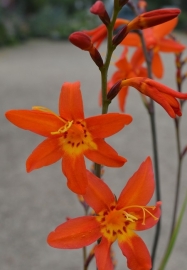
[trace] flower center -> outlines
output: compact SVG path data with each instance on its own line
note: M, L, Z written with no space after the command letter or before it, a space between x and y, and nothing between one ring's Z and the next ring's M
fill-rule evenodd
M55 135L59 134L62 136L58 139L62 147L65 152L71 155L78 155L88 149L96 150L97 146L94 142L91 135L87 129L86 124L83 120L79 120L75 121L71 120L73 121L67 121L65 125L61 127L58 131L55 132L51 132L52 136L53 134Z
M76 156L80 154L89 149L92 150L97 150L97 146L92 137L86 126L86 123L82 120L83 119L74 121L75 120L68 121L62 118L47 108L39 106L34 106L32 109L50 113L56 116L64 124L57 131L53 131L52 130L51 135L59 135L59 143L62 148L67 154Z
M112 242L113 242L118 238L130 232L127 232L129 225L131 230L135 228L135 224L139 219L142 220L142 224L145 225L145 222L146 214L149 214L152 218L157 219L147 208L150 208L148 207L138 206L136 205L128 207L118 210L115 205L111 205L110 210L106 210L99 213L97 217L98 222L100 222L102 227L101 231L104 236ZM132 213L128 213L130 208L132 208ZM139 209L140 210L142 210L142 214L140 215ZM136 215L136 213L138 207L138 211ZM149 207L152 208L154 207Z

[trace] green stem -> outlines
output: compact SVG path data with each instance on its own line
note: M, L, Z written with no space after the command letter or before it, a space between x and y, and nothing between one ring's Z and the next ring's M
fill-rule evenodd
M113 16L112 17L111 22L107 27L108 36L107 37L107 51L105 61L103 65L100 69L101 75L101 81L102 99L102 114L106 114L108 111L108 107L111 101L107 99L107 84L108 70L110 65L112 54L116 47L112 44L113 30L116 19L119 12L119 8L114 8ZM95 163L95 175L100 178L101 174L101 165Z
M160 183L159 171L158 152L156 126L155 119L155 115L154 102L151 98L150 101L150 102L148 107L147 107L150 118L151 127L152 141L153 148L154 166L155 175L156 187L156 200L159 201L161 200ZM147 66L148 73L148 77L151 78L152 78L151 66L151 58L148 54L148 53L142 31L139 31L140 39L141 39L142 47L144 54ZM160 219L158 223L157 223L154 240L152 250L152 256L151 254L152 260L152 267L153 267L159 238L160 234L161 227L161 223Z
M182 158L181 154L181 150L180 133L180 118L175 118L175 130L176 134L177 150L178 161L177 174L176 183L175 196L173 212L171 229L170 231L169 242L170 240L172 235L175 227L177 216L177 212L179 196L180 187L181 177ZM182 79L181 77L178 83L177 82L178 92L181 92L182 88ZM180 54L179 60L181 63L181 56ZM182 65L180 65L179 69L181 69ZM182 108L182 103L181 106ZM180 73L181 75L181 72Z
M155 119L154 107L154 103L151 99L150 104L152 108L151 107L151 112L149 112L151 126L152 140L153 149L154 163L155 172L156 188L156 200L159 201L161 200L160 184L159 171L158 157L157 144L156 128ZM151 258L152 256L152 268L153 268L155 257L159 239L161 227L161 221L159 220L156 226L156 228L154 240L153 244Z
M120 10L120 8L114 6L114 9L111 21L109 25L107 27L107 34L108 32L107 41L107 51L105 61L103 65L100 69L101 75L101 81L102 99L102 114L106 114L108 111L108 107L111 101L107 99L107 83L108 71L110 64L113 52L115 49L117 47L112 44L113 33L113 29L117 18L117 16ZM95 163L95 175L100 178L101 174L101 165ZM98 243L99 245L100 240L99 238Z
M179 122L180 124L179 118L176 118L175 121L175 127L176 135L177 147L178 163L177 172L176 187L174 205L173 211L172 224L169 239L170 239L173 233L174 228L176 223L177 213L178 204L179 196L180 187L181 173L182 160L181 155L181 150L180 135L180 131Z

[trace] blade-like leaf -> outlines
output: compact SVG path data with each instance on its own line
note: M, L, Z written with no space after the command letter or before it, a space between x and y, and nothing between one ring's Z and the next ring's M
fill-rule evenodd
M185 211L187 204L187 192L183 203L183 204L181 208L180 214L175 227L171 238L170 240L166 251L160 265L159 270L164 270L170 256L176 241L180 228Z

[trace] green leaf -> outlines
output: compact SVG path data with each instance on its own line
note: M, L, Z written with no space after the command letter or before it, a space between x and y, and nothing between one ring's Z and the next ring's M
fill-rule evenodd
M164 270L165 267L167 263L172 251L176 241L180 228L185 211L187 204L187 192L181 209L180 214L175 227L171 238L168 245L167 249L163 258L160 265L159 270Z

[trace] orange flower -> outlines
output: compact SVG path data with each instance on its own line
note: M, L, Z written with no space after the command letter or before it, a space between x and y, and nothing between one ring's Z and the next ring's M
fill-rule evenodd
M145 230L151 228L158 222L160 215L160 208L161 202L157 202L156 206L145 206L150 200L154 192L154 179L151 159L148 157L130 179L117 200L112 192L106 184L100 179L95 176L91 173L87 171L88 177L88 185L86 193L83 197L88 204L93 208L96 213L96 216L85 216L72 219L62 224L56 228L56 230L50 233L47 240L49 245L56 248L66 249L81 248L91 244L101 237L101 241L95 248L96 263L99 270L113 270L112 261L110 257L110 248L112 243L117 240L119 246L122 251L123 255L127 257L127 265L129 269L141 270L142 269L147 270L151 269L151 259L147 248L143 240L133 231Z
M84 119L83 105L79 82L71 83L63 83L59 101L59 116L48 109L41 107L35 107L31 110L12 110L7 112L6 115L7 119L15 125L23 129L29 130L42 136L47 137L32 153L27 160L26 165L27 172L46 166L50 165L63 158L62 163L62 169L68 181L68 187L74 192L80 194L84 194L86 189L87 183L86 168L85 166L84 155L89 159L97 163L112 167L118 167L123 166L126 161L126 159L118 155L116 151L105 142L103 138L109 137L117 132L132 121L132 117L130 115L126 115L115 113L111 113L88 118Z
M132 57L130 61L128 61L127 57L127 53L128 51L126 47L119 59L115 64L115 65L118 69L113 75L111 79L108 83L108 89L110 89L117 81L125 79L132 78L137 76L141 76L145 77L147 76L147 72L146 68L141 66L137 65L137 63L133 61ZM118 95L118 99L119 107L122 112L124 112L126 100L128 93L128 86L124 86L120 91Z
M143 94L148 96L162 106L173 119L177 116L175 115L181 116L182 114L181 110L180 105L176 98L187 100L187 93L182 93L175 91L172 89L162 84L150 79L142 77L136 77L125 80L123 80L120 85L120 89L121 88L125 86L131 86L135 88Z
M185 48L185 46L174 40L165 36L169 34L175 27L177 25L178 19L179 18L174 18L174 19L151 28L145 29L143 30L143 34L146 44L146 46L147 50L152 52L152 71L154 75L158 78L162 78L164 69L163 66L161 58L159 52L166 52L170 53L171 52L175 53L182 52ZM143 51L142 50L140 36L135 33L129 33L126 37L122 42L121 45L133 46L138 47L135 52L132 59L138 63L138 65L142 65L142 64L145 60Z

